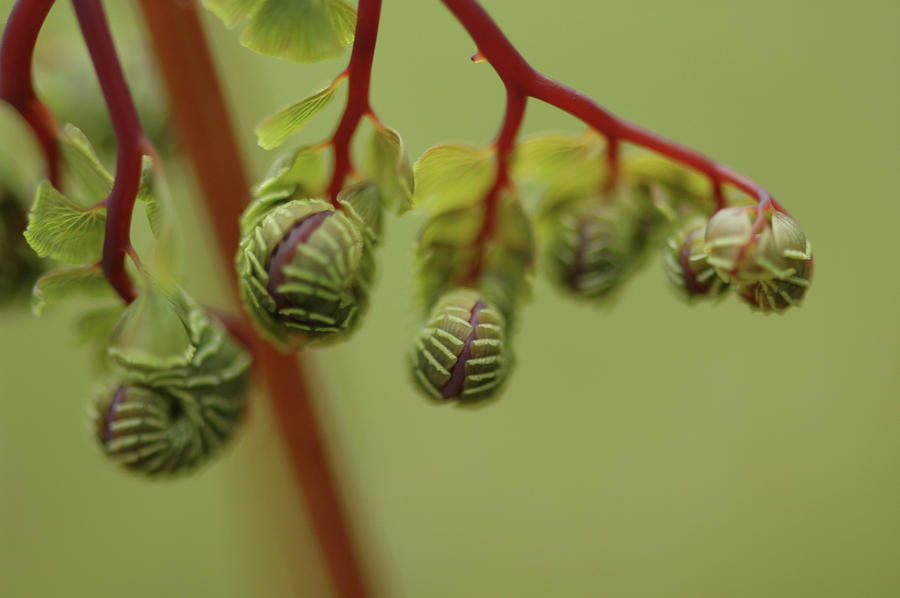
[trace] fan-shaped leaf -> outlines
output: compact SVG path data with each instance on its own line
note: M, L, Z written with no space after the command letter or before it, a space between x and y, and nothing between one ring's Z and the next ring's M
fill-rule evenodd
M605 142L597 135L590 132L580 136L552 135L535 137L520 143L516 149L513 168L515 178L530 180L546 185L558 193L593 192L599 188L606 171L604 160Z
M72 264L96 263L101 258L106 218L106 209L102 206L82 208L54 189L50 183L46 181L39 185L29 218L25 239L40 257L49 257Z
M252 10L261 4L261 0L203 0L204 7L214 14L230 29L235 27L246 17L251 14Z
M444 144L429 149L418 159L414 166L415 182L414 203L419 206L426 205L435 212L450 210L479 201L490 187L494 174L493 151L460 144Z
M242 43L251 50L271 56L302 62L313 62L340 55L344 47L353 41L357 10L343 0L263 0L252 12L252 19L242 35ZM229 4L237 4L236 0L230 0ZM242 14L249 14L246 8Z

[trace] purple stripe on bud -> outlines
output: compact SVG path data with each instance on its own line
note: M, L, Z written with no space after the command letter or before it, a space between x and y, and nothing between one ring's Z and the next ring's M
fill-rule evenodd
M445 399L458 398L462 394L466 373L466 365L471 356L471 342L475 340L476 332L479 321L478 315L484 304L480 299L473 307L471 313L469 321L472 329L465 341L461 352L451 372L450 378L441 390L442 395Z
M268 266L269 281L267 289L279 308L285 307L286 298L276 290L283 284L285 278L284 267L292 261L297 248L300 244L305 243L327 218L335 212L326 211L316 213L300 220L285 234L272 251Z

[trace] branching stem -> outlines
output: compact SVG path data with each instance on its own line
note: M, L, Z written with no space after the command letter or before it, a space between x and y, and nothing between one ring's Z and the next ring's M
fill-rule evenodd
M350 144L362 118L368 115L374 117L369 101L371 74L381 10L382 0L360 0L359 4L354 43L349 63L345 73L349 79L347 103L343 115L331 140L334 156L334 163L332 177L327 190L327 194L335 208L339 208L337 197L342 188L347 177L353 170L350 154Z
M764 226L764 212L769 207L785 211L762 186L751 179L719 163L692 149L617 117L585 95L540 73L530 66L480 4L475 0L441 0L472 37L479 49L472 60L489 62L506 87L509 107L511 96L519 96L521 102L530 97L550 104L574 116L607 138L607 163L611 168L605 185L610 188L616 184L618 171L620 142L624 141L649 149L705 175L710 179L717 207L725 207L725 198L722 188L724 184L729 184L753 197L759 203L755 225L756 233ZM485 222L478 243L482 246L495 224L492 208L498 184L504 185L508 182L507 159L498 152L496 181L485 199ZM507 131L508 125L518 127L518 117L508 109L502 130Z
M42 26L55 0L18 0L8 18L0 45L0 98L17 110L31 128L44 156L47 175L53 185L59 189L61 173L60 154L57 136L58 127L55 118L43 103L37 98L32 81L32 64L35 45Z
M115 178L113 188L106 201L107 213L106 227L102 261L104 273L110 284L126 302L132 301L137 294L125 266L125 257L132 252L130 237L132 214L140 183L142 159L144 154L153 155L153 150L143 131L115 49L102 4L100 0L72 0L76 15L92 60L107 106L115 133L117 145L117 154Z

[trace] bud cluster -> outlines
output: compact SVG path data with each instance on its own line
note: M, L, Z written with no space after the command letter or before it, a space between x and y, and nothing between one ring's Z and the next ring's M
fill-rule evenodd
M669 278L687 298L693 299L704 296L717 296L731 287L752 307L768 312L779 312L799 304L810 285L813 261L810 243L794 219L780 211L767 209L761 214L762 220L758 221L759 210L753 206L724 207L707 220L697 217L688 220L668 239L665 266Z

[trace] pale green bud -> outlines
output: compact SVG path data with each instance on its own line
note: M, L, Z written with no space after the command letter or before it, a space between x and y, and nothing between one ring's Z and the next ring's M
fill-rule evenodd
M743 285L757 282L789 277L795 269L795 261L807 261L811 259L810 245L802 231L794 220L782 212L766 213L763 228L757 232L752 231L757 212L755 206L722 208L712 216L706 230L706 250L709 254L709 262L723 280Z

